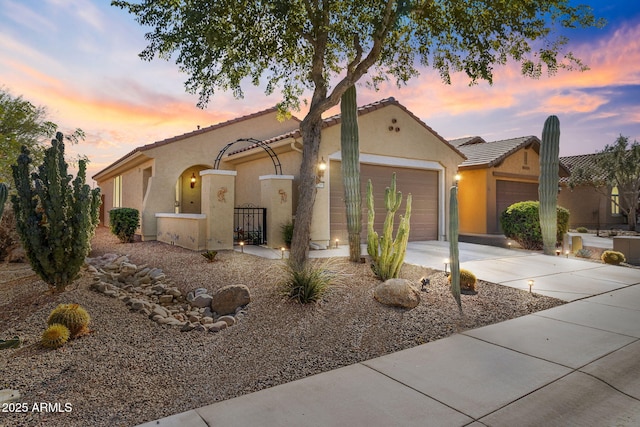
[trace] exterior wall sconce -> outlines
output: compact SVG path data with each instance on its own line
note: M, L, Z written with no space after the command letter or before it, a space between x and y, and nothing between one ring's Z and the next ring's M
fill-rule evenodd
M457 187L461 179L461 175L459 173L456 173L455 177L454 175L454 182L456 187Z
M192 176L190 180L190 188L194 189L196 182L196 178L195 173L192 173Z
M322 188L324 187L324 182L323 180L325 172L327 167L327 163L325 162L323 156L318 164L317 169L316 183L317 187Z
M444 261L444 273L447 278L450 274L448 271L448 266L450 262L450 259L448 258L447 257Z
M530 292L531 294L532 292L532 288L534 284L534 280L533 279L529 279L531 280L528 280L528 284Z

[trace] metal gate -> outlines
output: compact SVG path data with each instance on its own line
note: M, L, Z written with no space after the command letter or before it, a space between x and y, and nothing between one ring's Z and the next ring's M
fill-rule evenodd
M234 208L234 241L239 242L243 241L246 245L263 245L267 243L266 226L267 223L266 208L262 208L251 205L244 205L246 206Z

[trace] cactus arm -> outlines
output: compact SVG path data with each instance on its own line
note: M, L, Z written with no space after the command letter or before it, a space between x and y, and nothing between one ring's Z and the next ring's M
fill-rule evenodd
M543 250L546 255L554 255L557 238L557 204L558 188L560 123L556 116L549 116L544 123L540 151L540 166L539 189L540 209L539 213L540 217L540 224L543 242Z
M450 190L450 210L449 233L450 250L451 272L451 292L458 305L460 312L462 313L460 281L459 249L458 247L459 225L458 203L457 192L457 186L452 186Z
M367 189L367 198L368 216L367 251L369 255L372 259L373 265L377 265L378 260L379 256L378 235L374 228L375 212L374 207L373 192L371 180L368 180Z

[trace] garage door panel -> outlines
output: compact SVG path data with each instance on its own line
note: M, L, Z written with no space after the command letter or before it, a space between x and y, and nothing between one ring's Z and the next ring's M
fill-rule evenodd
M500 223L500 217L503 211L507 209L511 205L518 202L527 201L531 200L536 201L539 199L538 192L538 184L529 182L519 182L515 181L497 180L496 183L496 221L497 219L496 229L502 232L502 229Z
M436 240L438 236L438 172L414 169L361 164L362 225L362 233L361 237L365 242L367 231L367 214L366 197L367 181L371 179L374 191L375 209L375 217L374 228L377 232L381 233L386 211L384 204L385 189L390 185L393 172L396 172L397 189L403 193L403 202L395 217L395 227L396 231L400 219L400 215L404 214L407 194L412 193L412 210L410 236L409 240ZM330 203L331 239L337 238L344 242L347 238L346 215L344 203L344 193L340 171L340 163L336 162L331 166L330 189Z

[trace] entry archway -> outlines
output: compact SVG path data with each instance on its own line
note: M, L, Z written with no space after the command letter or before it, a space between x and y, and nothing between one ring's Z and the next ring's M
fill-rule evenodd
M175 188L175 213L188 213L197 214L201 213L201 178L199 174L203 170L210 169L210 166L202 165L194 165L184 170L177 180Z
M281 164L277 155L270 146L262 141L252 138L242 138L235 141L229 143L224 147L220 151L217 156L215 160L213 169L219 169L219 164L225 152L232 146L238 143L245 142L251 144L248 148L258 147L262 148L270 157L274 165L276 175L282 175L282 169Z

